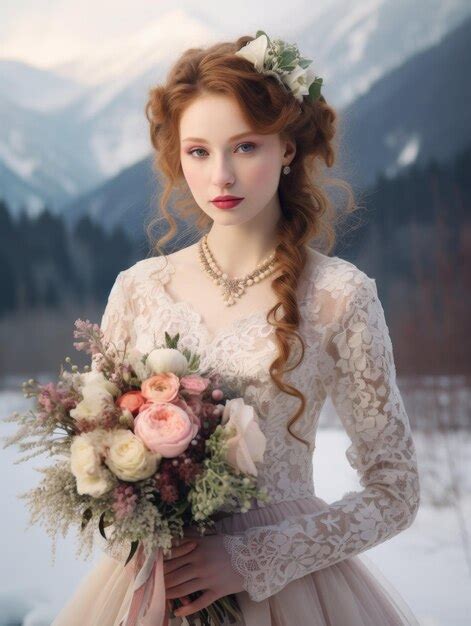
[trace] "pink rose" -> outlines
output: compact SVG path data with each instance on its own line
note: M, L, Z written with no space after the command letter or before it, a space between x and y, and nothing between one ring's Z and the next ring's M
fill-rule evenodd
M141 394L148 400L154 402L162 402L164 403L172 401L177 396L180 385L180 378L172 372L162 372L154 375L142 382L141 387Z
M141 406L145 403L145 399L141 392L136 390L134 390L125 393L119 397L116 401L116 403L120 408L127 409L134 415L139 412Z
M193 417L174 403L154 403L139 413L134 422L134 433L152 452L160 454L165 458L174 458L186 450L193 438L197 435L199 428Z
M203 392L207 387L210 382L211 381L207 378L202 377L196 374L192 374L184 376L180 379L180 384L182 388L186 389L189 393L194 394L199 394Z

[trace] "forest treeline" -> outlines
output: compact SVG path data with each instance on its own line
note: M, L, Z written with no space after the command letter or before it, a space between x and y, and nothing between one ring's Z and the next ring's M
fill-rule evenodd
M394 343L397 362L404 373L468 373L471 365L470 343L466 334L470 308L471 280L470 272L471 242L471 147L446 164L431 162L425 166L412 166L393 179L380 176L373 187L362 194L362 208L340 225L338 244L333 253L353 261L376 280ZM24 211L14 218L5 202L0 201L0 318L10 318L19 312L59 308L64 303L82 304L89 301L103 306L117 273L148 254L136 251L140 247L120 226L110 232L87 216L83 217L72 227L67 226L64 217L46 209L36 217L29 217Z
M367 190L365 208L360 211L362 225L358 228L344 228L344 241L340 245L340 255L353 260L372 277L376 278L378 291L386 312L386 317L391 331L398 368L403 374L471 374L471 343L468 336L471 302L471 147L446 163L429 162L426 166L411 166L393 180L380 176L373 189Z
M118 272L131 264L135 254L135 245L120 226L109 233L99 224L84 216L69 230L62 216L54 214L47 208L36 217L30 217L23 211L17 218L13 218L5 202L0 201L0 278L2 286L0 294L0 317L20 311L43 307L54 308L65 302L104 301Z

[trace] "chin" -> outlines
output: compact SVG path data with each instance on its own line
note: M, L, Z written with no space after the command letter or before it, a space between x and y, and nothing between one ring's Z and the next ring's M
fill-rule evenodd
M214 222L226 225L231 225L242 224L249 221L256 216L249 215L245 212L229 211L228 210L226 215L224 211L220 211L220 213L214 216L213 219Z

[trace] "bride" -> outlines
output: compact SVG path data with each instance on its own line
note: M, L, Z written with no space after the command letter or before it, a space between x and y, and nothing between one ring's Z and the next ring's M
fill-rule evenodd
M148 233L163 214L171 228L154 246L153 255L118 273L100 324L107 338L123 345L126 340L144 353L161 341L164 332L180 332L181 345L202 354L202 366L214 367L257 412L268 445L257 480L271 495L270 503L255 501L249 512L233 514L216 522L218 534L201 536L189 529L182 541L176 542L164 565L166 599L180 598L185 605L167 624L188 624L187 617L223 596L236 593L246 626L389 626L419 623L397 590L362 553L410 527L418 511L420 495L415 449L408 419L396 381L392 345L374 280L352 263L329 254L335 242L335 211L323 188L322 166L333 166L337 114L320 93L322 80L314 75L296 47L258 32L256 37L244 36L235 41L186 51L171 68L165 84L151 88L146 110L155 157L155 169L165 177L159 214L148 226ZM54 621L52 626L125 626L134 577L133 562L123 565L127 554L111 554L106 550ZM351 441L345 456L358 473L363 488L330 504L315 495L312 459L319 414L329 394ZM185 220L195 218L201 237L193 244L165 256L160 247L177 233L176 222L167 207L173 193L173 206ZM188 597L196 591L204 592L195 600Z

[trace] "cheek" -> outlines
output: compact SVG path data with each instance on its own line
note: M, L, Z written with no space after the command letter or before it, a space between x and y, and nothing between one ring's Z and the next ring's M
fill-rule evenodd
M262 186L268 185L270 186L277 185L279 178L279 174L277 166L272 162L268 160L263 160L256 164L247 172L246 183Z
M186 181L189 187L193 192L197 194L199 188L203 186L203 181L202 170L189 161L182 161L182 170Z

